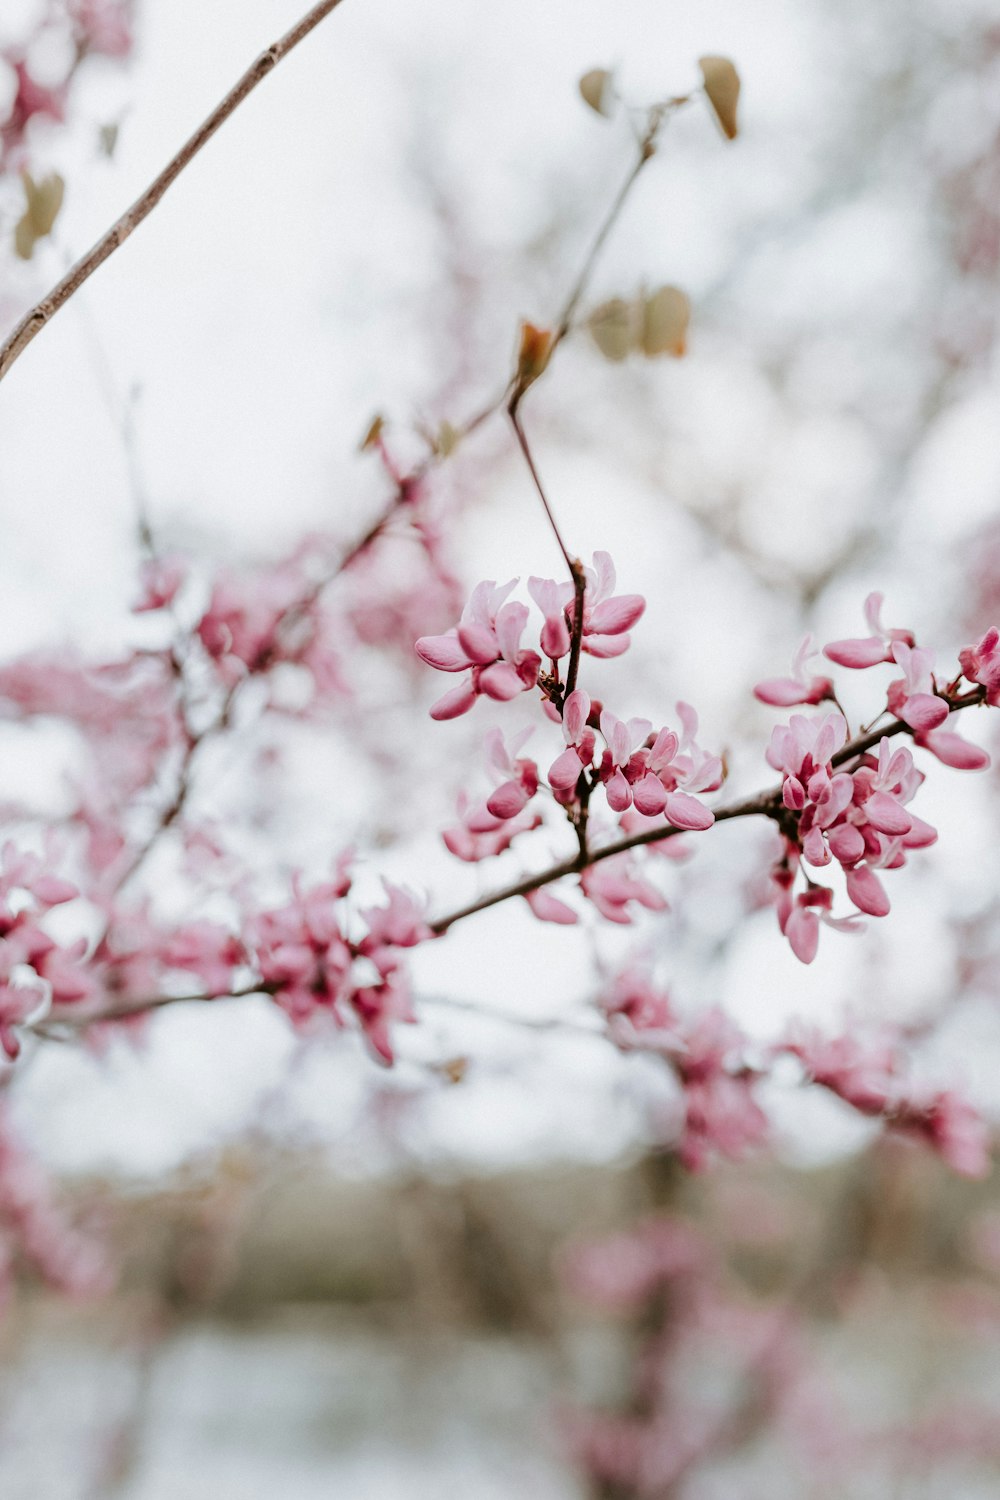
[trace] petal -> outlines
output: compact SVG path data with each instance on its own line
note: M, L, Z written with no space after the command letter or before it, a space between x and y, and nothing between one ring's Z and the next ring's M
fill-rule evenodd
M479 665L484 665L494 662L500 654L497 638L493 631L483 625L474 622L470 622L459 626L458 631L459 644L466 654L469 660Z
M616 769L605 787L608 804L614 812L623 812L632 804L632 791L620 769Z
M645 610L646 602L642 595L632 594L609 599L595 606L591 611L587 625L588 633L596 634L616 635L628 630L637 622Z
M855 863L862 858L865 852L865 844L864 837L856 826L848 823L840 825L830 830L827 837L830 850L838 861L846 865Z
M518 653L521 637L529 617L528 605L515 601L503 605L496 617L495 630L501 653L508 660L512 660Z
M578 742L589 716L591 707L589 695L583 689L575 689L565 700L563 712L563 724L568 743L573 744Z
M480 691L496 701L508 701L514 698L523 690L524 684L514 667L504 661L483 669L479 678Z
M871 825L880 832L892 836L896 836L907 833L912 826L912 819L908 812L893 797L881 792L874 792L863 805L863 809Z
M426 636L417 640L414 648L419 657L427 664L439 670L451 672L466 670L471 664L470 659L460 645L456 633L436 636Z
M902 840L905 848L919 848L928 846L936 842L938 836L936 828L911 814L911 828Z
M460 716L468 711L474 705L477 695L470 681L452 689L433 704L430 710L430 716L437 721L447 720Z
M541 631L540 642L543 653L552 660L558 660L569 653L571 645L570 633L564 616L560 615L546 618Z
M578 917L575 911L544 888L526 894L525 898L534 915L541 920L563 925L572 925L577 923Z
M519 781L508 781L494 791L487 801L486 807L494 817L504 820L517 816L523 809L529 800L528 794Z
M684 792L675 792L668 794L666 801L666 809L667 818L673 826L694 831L704 831L715 823L715 814L695 798Z
M772 706L788 707L810 702L810 686L801 681L790 678L776 678L762 681L754 686L753 694L759 701Z
M663 812L667 801L667 795L664 787L657 777L651 773L648 773L633 786L633 799L636 809L645 816L655 816Z
M850 898L858 909L872 916L881 917L887 915L890 909L890 904L883 887L874 872L866 865L860 865L848 871L846 877L847 891Z
M573 747L569 747L553 762L548 771L548 783L555 791L569 792L575 788L582 768L578 754Z
M912 728L920 733L926 733L939 727L949 716L950 711L947 703L936 695L925 693L917 693L909 697L899 712L899 717Z
M589 654L602 659L612 658L622 655L629 647L631 643L629 634L611 635L593 635L585 634L582 643L582 649Z
M844 667L855 669L863 669L890 659L884 640L880 637L873 636L865 639L847 639L833 642L824 647L823 653L827 658Z
M789 916L785 929L785 934L796 957L804 964L811 964L815 958L818 949L819 931L819 922L815 912L806 908L796 907Z
M942 762L956 769L977 770L987 768L990 764L990 757L985 751L952 732L944 731L934 731L920 738L919 743L932 752Z

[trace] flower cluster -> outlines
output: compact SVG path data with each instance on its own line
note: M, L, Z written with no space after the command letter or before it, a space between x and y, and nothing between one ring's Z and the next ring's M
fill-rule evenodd
M854 1033L828 1039L816 1030L798 1022L775 1051L796 1057L809 1081L834 1093L861 1114L882 1119L892 1131L921 1140L938 1153L957 1173L979 1178L990 1170L989 1135L984 1121L969 1103L950 1090L915 1087L905 1077L907 1060L898 1042L886 1036L863 1039Z
M622 1050L655 1053L667 1061L678 1085L677 1106L662 1124L682 1162L691 1171L705 1168L715 1155L738 1160L765 1140L769 1123L754 1093L760 1069L749 1062L749 1043L736 1025L717 1007L692 1018L682 1017L675 1010L668 994L654 985L646 971L632 967L619 975L601 1003L611 1037Z
M352 917L343 900L351 890L350 856L340 859L332 880L308 888L296 879L292 902L254 915L246 925L246 940L263 985L296 1024L303 1025L320 1013L328 1014L338 1026L345 1023L345 1011L352 1011L375 1054L385 1063L393 1063L390 1024L415 1020L402 951L434 936L417 901L405 890L384 882L388 904L364 909L358 914L365 931L359 936L351 936Z
M0 1049L13 1061L20 1053L19 1027L40 1017L52 1005L73 1005L89 997L95 984L82 963L87 945L83 939L68 947L60 946L43 927L49 910L77 897L77 886L51 872L52 850L47 860L34 853L20 851L9 841L0 852Z
M599 790L623 834L650 828L702 831L712 826L715 816L699 797L720 787L723 777L722 760L698 745L698 717L690 704L677 704L680 731L640 718L622 719L580 687L571 686L575 640L582 652L605 658L620 656L630 645L630 631L646 607L642 595L617 595L615 567L607 553L597 553L582 574L584 582L579 620L573 584L531 577L527 588L540 613L536 644L524 640L531 616L527 604L509 598L517 579L499 587L491 580L476 587L457 627L444 635L419 638L415 648L421 660L438 670L465 674L463 681L432 706L430 716L441 721L466 713L481 696L505 703L531 693L545 723L559 725L564 746L542 773L536 760L520 754L533 731L521 731L508 743L496 727L486 737L487 768L495 789L480 802L461 795L459 826L445 833L446 846L461 859L478 860L503 852L517 834L535 829L544 821L535 808L543 793L562 809L583 840L594 827L592 797ZM666 906L661 894L640 875L633 858L626 852L581 863L581 890L609 921L629 922L632 901L655 910ZM563 923L575 922L573 910L546 891L534 891L526 897L538 918Z
M944 727L956 705L934 678L932 652L917 647L911 630L884 628L881 622L882 595L872 593L864 605L870 636L833 642L823 649L828 659L856 671L888 663L903 673L889 682L884 705L897 722L882 738L869 737L855 749L849 741L847 721L839 711L813 717L793 715L788 725L775 727L767 754L768 763L782 774L781 807L773 812L784 837L784 854L771 874L779 924L798 959L809 964L817 953L820 922L842 930L854 930L857 916L833 917L834 890L812 879L803 867L823 868L837 862L844 872L846 892L859 914L884 917L891 908L879 872L902 866L908 851L934 843L937 832L908 808L924 779L907 747L894 748L890 737L903 726L917 746L927 749L945 764L958 769L982 769L990 763L986 752ZM804 670L813 644L807 637L796 656L792 677L761 682L754 691L761 701L788 706L835 700L830 679L808 676ZM960 654L962 673L989 697L997 635L994 631ZM805 876L805 885L797 889L799 873Z

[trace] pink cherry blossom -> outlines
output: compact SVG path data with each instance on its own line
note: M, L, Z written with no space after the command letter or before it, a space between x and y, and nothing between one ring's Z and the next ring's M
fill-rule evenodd
M624 653L631 643L628 632L645 611L645 599L640 595L615 595L616 571L610 555L602 550L593 554L593 568L585 568L586 586L583 605L582 650L597 657L616 657ZM571 626L575 605L575 598L567 606Z
M468 711L479 696L484 695L498 701L507 701L536 686L541 659L535 651L521 650L520 641L528 619L528 607L516 601L504 602L517 583L516 579L501 587L491 580L481 583L474 591L457 628L445 635L420 637L414 646L418 656L430 666L445 672L471 672L467 681L443 696L430 708L431 717L439 720L456 717Z
M487 735L485 740L489 768L498 785L484 805L489 819L505 821L519 816L537 792L539 783L537 767L534 761L516 754L533 732L529 728L516 737L508 750L501 730L493 729ZM469 828L477 832L489 831L491 824L481 826L470 817Z
M812 634L806 634L792 659L792 669L790 677L767 679L755 685L753 692L759 701L773 706L788 707L801 704L816 705L833 695L833 682L827 677L806 675L806 663L817 654Z
M660 892L638 874L634 860L628 852L612 856L585 869L580 876L581 887L585 895L606 919L626 926L633 920L629 910L631 901L652 911L666 910L667 902Z
M503 819L491 814L483 802L471 805L467 795L463 790L458 797L459 824L444 831L442 837L447 848L456 857L468 862L475 862L496 856L505 851L519 834L532 831L541 825L542 815L527 808L514 818Z
M903 671L904 676L890 684L888 691L888 709L921 735L936 729L949 717L949 705L935 694L935 685L932 673L933 655L931 651L909 646L904 640L893 641L890 649L892 657Z
M1000 630L992 626L976 645L965 648L958 654L963 674L970 682L979 684L986 689L986 700L992 707L1000 706Z
M912 631L897 629L887 629L881 625L881 611L884 597L881 593L873 592L867 597L863 611L871 633L868 637L841 640L829 643L824 649L824 654L837 664L854 669L863 669L892 659L891 646L898 641L912 647L915 643Z

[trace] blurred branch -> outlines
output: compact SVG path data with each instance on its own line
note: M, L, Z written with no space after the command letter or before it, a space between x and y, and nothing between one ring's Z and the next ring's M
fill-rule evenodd
M281 38L263 52L133 204L30 312L23 318L0 348L0 381L37 335L83 284L124 242L157 205L173 182L246 98L305 37L340 4L340 0L320 0Z

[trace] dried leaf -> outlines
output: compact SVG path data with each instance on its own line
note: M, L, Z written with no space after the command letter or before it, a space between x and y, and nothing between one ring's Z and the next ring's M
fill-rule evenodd
M691 313L690 299L682 290L673 286L664 286L646 298L643 307L641 346L643 353L649 357L665 354L681 357L686 351L686 339Z
M539 328L528 322L523 322L521 326L520 342L517 363L517 379L522 388L526 387L539 377L546 367L551 351L553 335L551 331Z
M469 1059L465 1056L457 1056L438 1064L438 1070L452 1085L458 1085L463 1081L468 1071Z
M62 205L64 194L64 179L57 173L52 173L36 182L27 171L22 171L21 177L25 195L26 205L23 215L15 227L15 251L19 257L26 260L32 257L36 242L50 234Z
M597 113L605 117L609 117L613 110L612 73L605 69L593 69L584 74L579 81L579 91L585 103Z
M611 361L622 362L635 347L638 321L636 305L621 298L615 298L597 307L588 318L589 331L602 354Z
M704 90L721 128L728 139L733 140L738 134L737 115L737 106L740 90L740 80L737 70L730 59L720 56L703 56L699 60L704 82Z
M98 140L101 153L109 160L113 158L117 147L120 127L117 122L103 124L99 129Z
M449 422L445 420L441 424L435 439L435 451L443 458L449 457L456 449L461 439L461 433Z
M384 419L381 414L376 414L372 420L359 446L359 451L363 452L377 445L381 437L385 424Z

